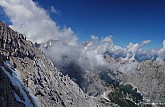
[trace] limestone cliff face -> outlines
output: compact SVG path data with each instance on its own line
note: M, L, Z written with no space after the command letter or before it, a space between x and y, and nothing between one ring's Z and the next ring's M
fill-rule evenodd
M144 92L144 95L152 102L165 102L165 80L164 82L165 74L165 64L164 62L160 62L152 60L148 60L141 62L138 67L138 71L135 75L135 77L131 80L134 80L133 83L134 84L143 92Z
M154 102L157 103L161 103L165 102L165 80L164 82L165 74L165 63L163 62L158 61L154 60L146 60L142 62L137 66L137 68L135 72L131 75L122 76L124 82L126 83L130 83L136 87L137 87L140 92L142 92L142 93L144 97L144 102L148 102L150 103Z
M45 55L44 53L31 42L27 40L23 35L11 29L2 22L0 22L0 92L0 101L1 107L8 107L8 106L12 107L16 106L21 107L27 106L29 104L30 106L53 107L104 107L105 105L99 102L97 98L90 97L83 92L79 86L68 77L63 75L59 71ZM15 81L14 73L19 74Z

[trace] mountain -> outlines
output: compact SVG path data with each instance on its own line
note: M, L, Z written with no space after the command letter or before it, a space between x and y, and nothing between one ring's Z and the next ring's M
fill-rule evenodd
M110 53L107 52L103 54L104 60L104 61L108 63L109 69L97 69L89 70L80 65L72 60L70 60L68 56L64 54L63 58L61 61L62 64L59 64L58 67L60 70L64 75L68 75L71 79L79 85L84 92L91 96L100 97L105 99L109 101L124 107L143 106L151 106L155 103L159 106L163 105L164 99L164 85L165 87L164 80L165 76L164 75L164 65L165 63L163 61L157 60L154 57L152 60L148 60L148 58L143 58L143 56L138 56L139 60L135 59L134 60L130 59L122 59L113 57ZM50 52L49 49L53 47L50 46L55 46L58 41L52 40L45 43L41 44L42 50ZM85 60L88 60L88 57L86 57ZM50 55L46 53L47 57L48 56ZM56 61L52 63L56 64ZM46 47L43 49L44 45ZM90 43L89 41L87 44Z
M165 99L165 93L164 88L165 90L165 84L164 80L165 76L165 62L163 61L152 59L154 60L145 60L137 61L123 60L115 59L118 61L114 62L117 64L118 62L119 66L117 70L117 71L121 72L117 76L116 78L123 84L128 85L126 84L133 85L131 86L135 88L133 89L137 89L137 92L141 93L142 97L143 95L143 100L141 105L147 105L145 104L151 105L155 104L157 106L164 106ZM112 63L112 61L110 60L111 61L107 60L112 58L109 58L106 60L110 62L108 63Z
M135 73L130 76L128 77L130 78L124 79L129 83L131 83L135 85L141 91L148 102L162 103L165 102L165 84L164 77L165 79L165 62L162 62L154 60L145 60L138 65L137 70Z
M70 107L134 107L153 106L153 104L157 104L159 106L163 106L165 94L164 88L165 84L164 80L165 76L165 62L156 60L142 60L122 59L118 57L113 57L109 52L103 53L102 56L93 57L97 54L91 50L98 47L92 46L92 42L87 42L73 49L66 43L62 43L58 40L50 40L44 43L39 44L34 42L34 44L23 35L13 30L2 22L0 22L0 101L1 107ZM58 48L55 52L62 51L54 55L60 54L61 60L57 59L53 57L49 56L50 49L55 49L51 47L57 46L56 45L73 50L72 53L80 51L73 51L78 48L82 48L83 63L82 64L73 59L79 58L73 54L68 54L71 56L68 56L67 51L63 51ZM88 51L83 46L91 46ZM101 66L102 62L103 59L105 66ZM104 49L102 46L97 48ZM67 52L65 53L61 55L61 52ZM100 60L95 60L96 57ZM92 66L96 64L97 66ZM140 54L138 57L140 58Z
M80 66L80 64L76 63L77 62L73 60L66 54L64 54L60 56L63 58L60 61L60 65L59 62L52 62L56 65L57 63L57 66L64 75L68 75L74 82L78 84L81 89L90 96L93 96L101 99L102 102L106 104L109 103L113 103L118 104L115 106L128 107L137 107L136 101L137 103L141 103L143 98L143 97L140 93L136 91L135 87L133 87L129 84L131 88L128 90L124 91L124 92L129 94L131 98L127 98L127 95L123 94L123 87L127 87L127 85L123 84L122 79L125 74L118 70L123 67L121 66L130 63L129 61L124 63L118 59L116 59L105 54L102 57L106 58L104 60L108 63L109 69L105 69L100 67L99 69L90 69L83 67L85 66ZM45 43L40 44L40 46L45 53L46 51L46 55L49 56L50 49L57 44L58 44L59 41L52 40ZM84 62L90 61L88 58L90 57L86 57ZM116 93L121 93L116 96L114 96ZM130 93L127 91L131 91L135 94ZM118 101L117 99L121 98L122 100ZM123 96L121 97L120 94L121 94ZM133 62L133 66L135 62ZM68 46L66 45L65 45L66 47Z
M50 60L50 59L45 56L41 49L40 49L30 41L26 39L23 35L13 30L2 22L0 22L0 92L0 101L1 107L39 107L37 106L46 107L101 107L108 106L100 102L99 98L91 97L84 93L80 87L66 75L65 76L61 73L59 69L56 68Z

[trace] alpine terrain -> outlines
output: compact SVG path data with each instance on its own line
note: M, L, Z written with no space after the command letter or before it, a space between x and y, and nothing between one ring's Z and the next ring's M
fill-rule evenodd
M80 56L76 58L81 58L77 61L72 55L66 54L61 54L61 59L51 57L51 53L55 55L62 50L56 50L56 54L50 51L56 46L62 46L62 49L69 48L70 45L57 40L50 40L46 42L40 43L33 43L29 40L22 34L12 29L1 21L0 24L0 101L1 107L132 107L165 106L165 96L165 84L164 80L165 76L165 65L164 61L158 60L155 58L146 58L142 59L134 53L125 53L125 56L122 58L114 54L118 53L110 48L107 52L99 51L105 47L96 47L98 48L97 52L103 53L99 56L92 51L93 48L91 44L96 42L87 42L83 43L74 49L84 49L84 53L80 52ZM103 41L107 44L111 42L109 38L105 38ZM113 45L109 46L107 47L115 47ZM79 51L76 50L75 53L78 53ZM96 59L93 64L93 59ZM97 56L98 60L94 57Z
M71 80L69 76L65 76L61 73L59 69L56 68L50 60L50 59L45 56L45 54L30 41L26 40L26 37L16 31L13 30L2 22L0 22L0 101L1 107L58 107L105 107L106 105L101 102L99 98L92 97L87 95L83 91L75 82Z

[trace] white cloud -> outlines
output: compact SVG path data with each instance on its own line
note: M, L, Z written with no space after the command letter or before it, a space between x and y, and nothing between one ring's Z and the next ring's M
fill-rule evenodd
M94 40L98 40L99 38L97 36L93 35L91 35L91 39Z
M56 13L54 14L58 15L60 14L60 10L58 10L52 5L50 8L51 13Z
M138 43L132 44L134 43L128 43L130 44L126 47L128 47L128 51L130 51L134 53L136 53L138 51L139 47L140 47Z
M52 4L51 8L51 12L56 13L57 13L57 11Z
M112 37L110 35L108 38L108 36L104 38L103 41L104 42L108 43L113 44Z
M140 61L148 59L154 59L158 58L164 60L165 60L165 39L163 42L163 47L159 51L155 50L144 50L141 48L151 42L151 40L142 41L141 43L129 43L129 44L126 48L122 48L119 46L113 44L112 36L108 36L100 40L97 36L93 35L91 37L92 40L87 43L89 45L78 45L76 36L71 28L65 26L61 28L55 24L57 23L53 21L49 16L45 10L37 5L36 3L31 0L0 0L0 6L2 6L5 12L5 13L9 18L12 23L11 27L16 30L26 35L29 40L40 42L47 41L51 39L56 40L54 44L50 43L52 45L50 48L46 49L42 48L44 51L58 67L63 66L71 62L75 62L77 64L82 68L89 70L108 69L110 68L110 64L105 61L103 57L104 52L109 52L109 53L112 57L127 60L135 60ZM54 13L58 12L53 5L52 7L51 5L51 12L55 12ZM128 70L129 67L131 71L133 69L128 66L132 66L132 65L127 66L121 69Z
M56 24L49 16L44 9L35 4L32 0L1 0L0 2L0 6L2 6L5 12L5 13L9 18L12 23L11 27L16 30L26 35L30 40L40 42L46 41L52 39L57 40L54 45L48 49L43 49L48 56L53 60L55 64L60 65L68 63L68 61L73 61L81 66L86 64L85 68L88 69L95 69L101 66L105 65L106 62L104 60L102 54L98 53L99 49L98 47L100 43L99 38L95 36L92 36L91 46L90 44L86 49L86 53L84 53L84 47L80 48L80 47L81 46L77 45L77 38L74 33L70 27L59 28ZM52 5L51 9L53 13L56 11L54 7ZM67 56L69 60L64 60L65 58L63 57ZM84 55L85 56L87 57L85 59Z
M163 46L158 52L158 60L165 60L165 38L162 44Z
M150 43L152 41L150 40L144 40L146 41L142 41L140 47L141 45L141 47Z
M44 9L35 4L32 0L1 0L0 2L0 6L2 6L6 14L9 18L12 23L13 24L9 26L16 30L26 35L28 39L32 40L34 43L34 41L41 42L46 41L50 39L59 39L67 35L71 36L71 38L76 38L71 28L65 28L61 30L56 24L49 16ZM55 9L56 8L52 7L52 11L55 11Z
M130 62L132 63L128 63L122 66L120 66L118 70L121 72L127 73L125 72L130 73L135 72L138 65L138 63L136 62Z
M165 49L165 39L164 39L162 44L164 49Z

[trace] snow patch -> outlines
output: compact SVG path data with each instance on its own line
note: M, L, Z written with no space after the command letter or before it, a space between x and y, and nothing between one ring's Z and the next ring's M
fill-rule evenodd
M106 99L106 100L111 102L109 98L108 99L108 94L113 91L107 91L102 94L104 95L100 95L105 99Z
M36 107L40 107L40 105L37 100L33 95L29 88L25 87L23 83L20 79L20 74L18 70L13 70L8 62L4 62L5 65L12 71L12 75L7 71L6 70L2 65L1 67L6 74L9 78L12 83L12 85L17 86L22 94L25 100L26 101L22 101L19 96L15 93L14 94L15 97L17 101L22 102L24 103L26 107L31 107L34 105L32 103L33 102L35 105ZM32 102L29 100L29 99L26 93L27 91L32 98L33 101ZM26 91L26 92L25 93L25 89Z

